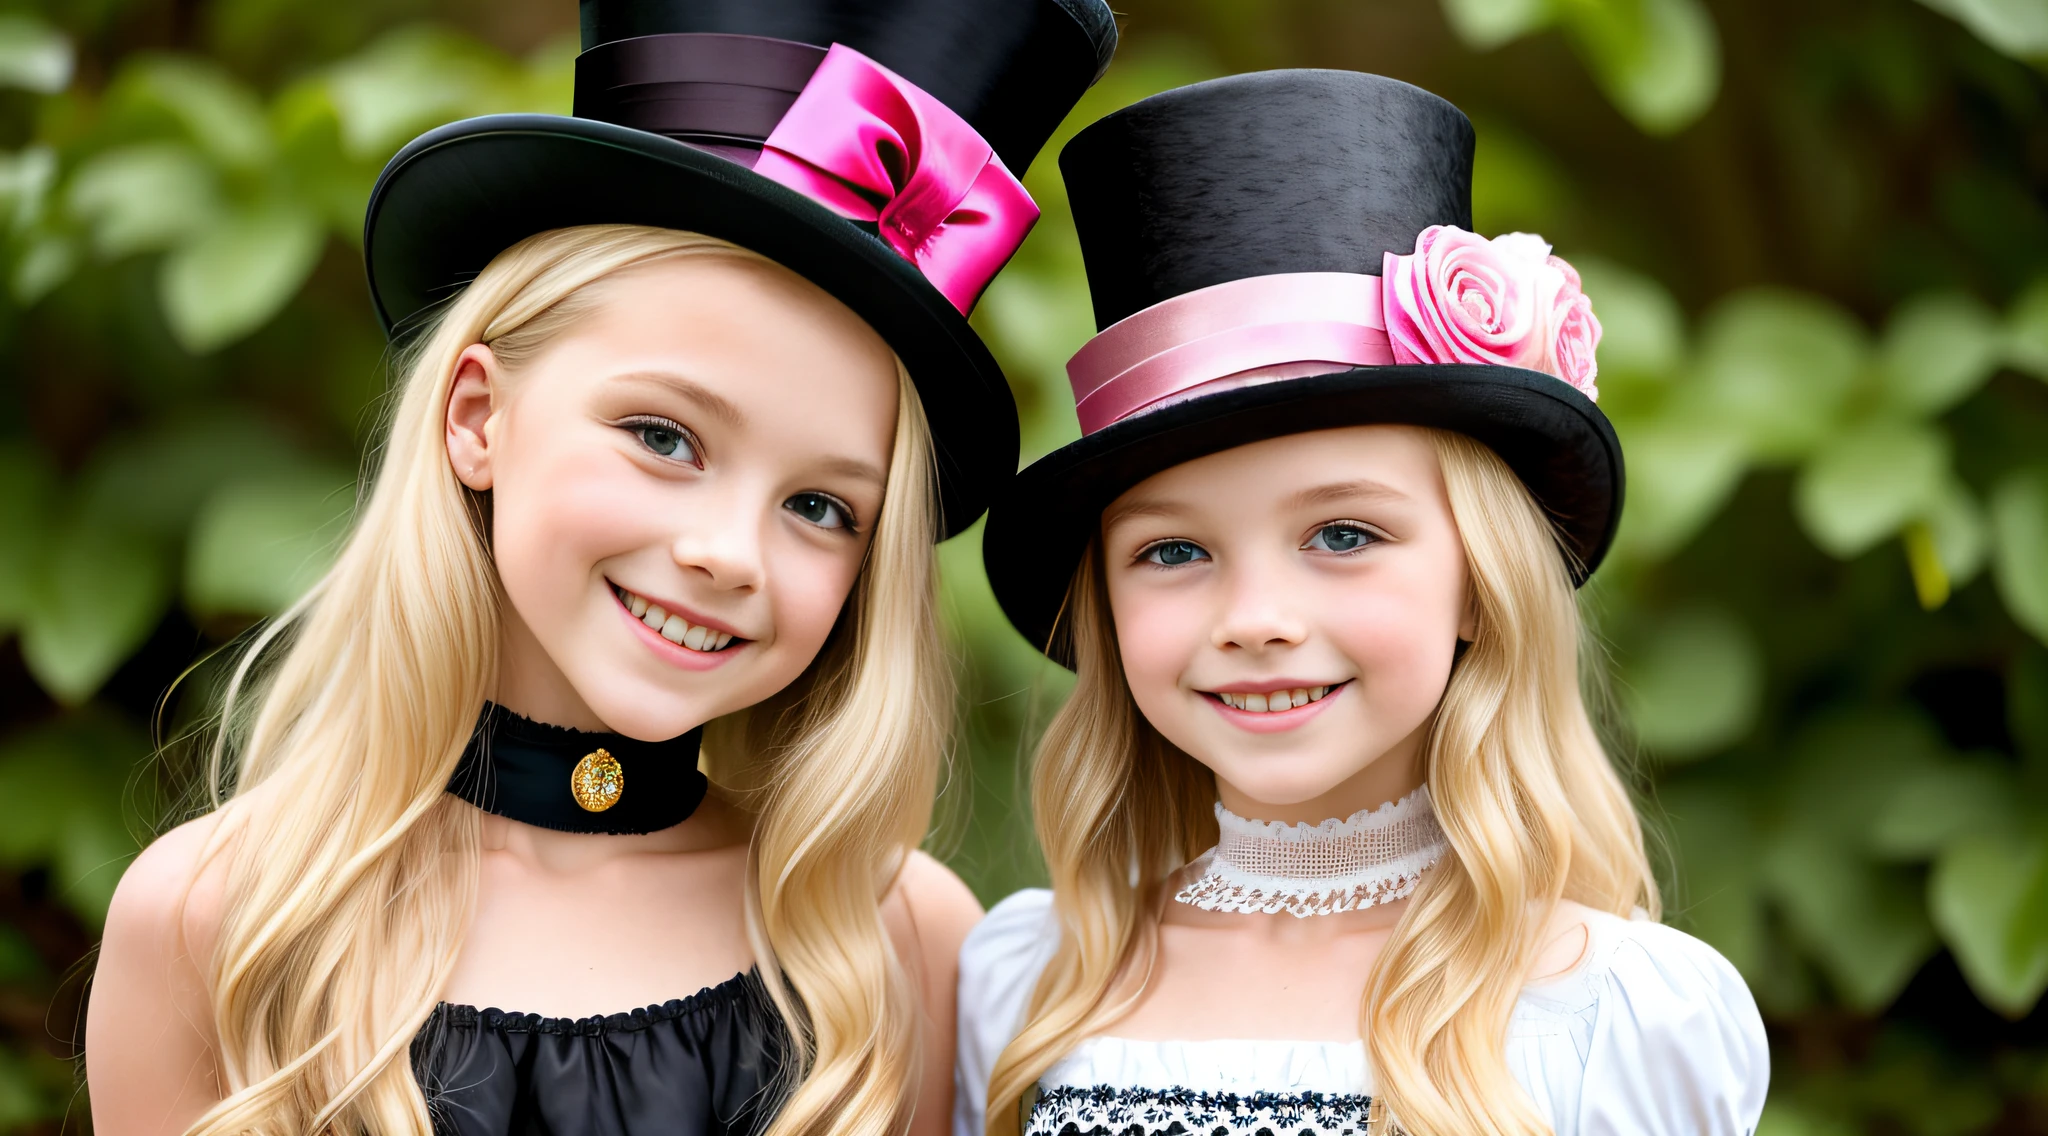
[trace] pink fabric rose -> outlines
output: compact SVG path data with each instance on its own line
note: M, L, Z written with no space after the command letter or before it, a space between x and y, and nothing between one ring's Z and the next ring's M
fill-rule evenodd
M1383 312L1395 360L1397 364L1469 363L1523 367L1560 377L1591 397L1597 397L1595 352L1601 327L1580 287L1579 275L1564 261L1550 254L1550 246L1538 236L1514 232L1490 240L1451 226L1433 226L1420 233L1412 256L1385 255L1383 266Z

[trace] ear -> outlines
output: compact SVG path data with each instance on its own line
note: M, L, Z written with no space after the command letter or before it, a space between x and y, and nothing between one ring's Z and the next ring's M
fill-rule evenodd
M1464 643L1470 643L1476 640L1479 617L1479 607L1475 590L1468 585L1465 601L1458 626L1457 639Z
M447 450L453 472L464 485L475 491L489 490L494 483L491 440L496 412L501 406L505 390L502 369L488 345L472 343L458 358L446 408L445 429Z

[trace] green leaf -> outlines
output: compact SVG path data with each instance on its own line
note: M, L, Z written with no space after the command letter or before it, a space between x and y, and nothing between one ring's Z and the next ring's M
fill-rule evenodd
M1693 123L1711 107L1719 88L1721 63L1718 33L1710 15L1698 0L1563 0L1562 13L1594 77L1612 103L1641 130L1656 135L1672 134Z
M1658 794L1674 844L1674 862L1681 871L1682 889L1672 899L1681 906L1674 913L1686 928L1715 947L1746 976L1760 976L1767 961L1767 933L1757 883L1756 849L1760 843L1749 809L1734 794L1717 788L1678 784Z
M472 40L435 29L407 28L388 34L361 53L331 68L325 80L339 116L344 146L352 158L382 160L406 140L425 129L473 112L529 108L491 105L491 95L511 79L508 63Z
M1760 702L1764 673L1761 650L1750 631L1737 618L1720 609L1700 608L1681 613L1656 624L1626 667L1627 699L1637 736L1648 749L1669 760L1694 759L1724 748L1742 738L1753 727Z
M1551 0L1443 0L1443 12L1452 30L1467 47L1475 51L1489 51L1550 24L1556 16Z
M1695 385L1684 391L1675 412L1723 417L1746 437L1753 455L1768 460L1797 459L1834 433L1842 408L1869 354L1862 328L1840 307L1815 296L1773 288L1758 288L1736 293L1714 307L1703 322Z
M1972 987L1987 1005L2015 1019L2028 1014L2048 986L2048 838L2037 834L1975 834L1953 844L1937 862L1930 881L1929 904L1935 920Z
M67 210L90 228L95 253L109 259L171 247L209 226L221 210L216 176L202 155L183 143L165 141L139 144L107 151L85 162L72 177L66 195Z
M1978 389L1998 367L2005 344L1996 314L1980 302L1963 294L1935 294L1916 297L1897 310L1887 327L1881 346L1879 375L1882 393L1889 405L1916 415L1936 414L1947 409Z
M87 700L151 633L168 605L171 575L161 547L147 534L119 527L112 519L80 509L68 509L50 535L39 591L39 601L24 619L20 647L31 674L56 699L71 706Z
M192 531L187 560L185 586L187 605L203 614L227 612L269 615L285 609L315 583L331 561L353 503L350 480L344 475L309 472L294 476L228 484L216 492L199 514Z
M1586 295L1592 299L1603 333L1597 350L1603 393L1613 384L1613 373L1664 376L1676 369L1686 349L1682 311L1670 291L1653 278L1597 257L1575 258Z
M1934 511L1951 479L1949 443L1944 435L1924 423L1881 421L1869 422L1829 440L1803 467L1794 489L1794 508L1804 529L1820 548L1839 558L1855 557L1900 530L1910 521Z
M182 539L204 502L225 482L288 475L305 467L308 461L302 443L288 432L239 408L200 405L160 421L147 431L113 433L96 448L80 480L80 508L109 520L105 523L145 532L165 547Z
M31 145L14 154L0 154L0 222L8 231L19 233L38 222L43 216L49 191L55 181L58 167L56 152L48 146Z
M1991 504L1995 577L2006 608L2015 621L2044 642L2048 642L2048 468L2038 467L2010 474L1995 491Z
M1795 823L1773 841L1765 859L1765 877L1800 942L1820 965L1849 1008L1872 1014L1889 1004L1936 948L1936 936L1905 870L1866 861L1832 835L1811 826L1800 826Z
M1476 232L1542 231L1559 223L1574 198L1573 188L1558 162L1543 146L1507 121L1485 118L1475 121L1476 139L1472 178L1472 213ZM1605 293L1589 291L1598 304L1605 304ZM1584 273L1587 260L1575 257L1573 263ZM1599 310L1604 325L1608 319L1604 305ZM1607 340L1601 343L1604 366Z
M195 355L209 353L244 337L266 323L294 297L316 264L324 244L325 230L317 214L300 206L276 204L230 215L201 236L175 250L162 264L158 286L168 324L180 344Z
M1884 781L1888 798L1872 818L1867 844L1876 852L1890 859L1930 860L1958 839L1983 833L2009 830L2019 819L2013 807L2020 791L2009 768L1997 761L1973 760L1911 770Z
M2040 62L2048 61L2048 7L2037 0L1921 0L1927 7L1947 15L1967 27L1979 38L1999 51L2012 57Z
M2034 283L2017 298L2007 316L2006 333L2006 360L2009 365L2048 382L2048 277Z
M1709 416L1672 414L1646 424L1632 425L1621 431L1628 462L1629 482L1618 546L1629 557L1658 561L1676 552L1718 513L1738 485L1746 467L1746 442L1723 420Z
M55 478L48 462L41 453L22 444L0 445L0 635L13 628L29 613L39 593L41 561L49 509Z
M1925 516L1942 566L1952 587L1960 587L1969 583L1984 566L1989 548L1989 532L1983 509L1967 485L1957 478L1949 477Z
M138 850L136 836L148 818L135 813L134 806L153 807L131 799L129 787L134 774L151 755L147 739L125 724L89 712L11 737L0 749L0 861L14 867L51 866L58 896L93 926L102 922L113 890L128 859Z
M9 275L8 290L15 300L25 307L41 299L70 278L81 258L76 245L70 240L55 234L38 234L27 242Z
M256 95L217 64L189 57L143 56L124 67L108 100L125 113L161 113L174 120L197 147L216 162L231 168L254 169L265 163L273 151L272 141L263 105Z
M12 87L43 94L52 94L62 91L69 84L75 61L72 45L63 34L34 16L23 13L0 14L0 87Z

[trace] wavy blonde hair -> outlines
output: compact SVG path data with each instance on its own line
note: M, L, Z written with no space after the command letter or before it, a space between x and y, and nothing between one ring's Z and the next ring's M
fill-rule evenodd
M431 1134L428 1105L409 1063L409 1044L435 1005L461 948L480 872L480 813L444 791L494 679L502 603L485 523L488 502L456 481L445 450L442 421L459 353L484 342L514 371L597 304L589 286L625 268L684 257L765 258L709 236L643 227L589 226L538 234L501 253L447 308L407 361L374 482L334 566L307 596L258 635L234 667L208 769L216 801L235 819L228 870L228 904L207 971L226 1097L189 1130L190 1136L328 1133ZM749 861L747 927L758 964L795 1044L774 1136L881 1136L902 1130L916 1086L918 1002L879 916L885 888L929 824L951 704L933 600L938 508L931 439L918 398L898 363L899 407L884 507L850 601L821 656L750 730L721 730L722 760L751 780L745 803L757 814Z
M1462 435L1429 430L1467 558L1478 616L1476 637L1456 664L1424 745L1425 777L1451 849L1415 893L1370 976L1360 1015L1376 1083L1371 1129L1423 1136L1537 1136L1551 1131L1504 1064L1506 1025L1554 903L1563 898L1623 916L1638 906L1657 917L1658 899L1634 805L1596 735L1580 687L1581 618L1554 528L1514 473L1490 449ZM1079 682L1041 743L1033 773L1035 825L1050 871L1063 936L1033 993L1027 1025L997 1059L988 1094L989 1136L1015 1136L1025 1095L1053 1062L1127 1013L1143 990L1156 956L1160 894L1168 878L1216 841L1214 775L1160 736L1140 715L1124 681L1097 548L1091 549L1071 582L1061 633L1072 648Z

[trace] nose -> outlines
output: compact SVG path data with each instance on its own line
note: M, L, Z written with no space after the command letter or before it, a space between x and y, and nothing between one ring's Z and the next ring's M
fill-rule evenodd
M1221 650L1237 649L1258 652L1300 645L1307 638L1308 626L1286 581L1262 564L1241 562L1229 573L1224 605L1212 632L1212 645Z
M748 508L735 500L717 504L707 500L696 502L690 516L671 543L671 557L685 572L700 575L714 590L749 593L760 588L765 577L758 510Z

